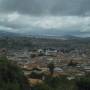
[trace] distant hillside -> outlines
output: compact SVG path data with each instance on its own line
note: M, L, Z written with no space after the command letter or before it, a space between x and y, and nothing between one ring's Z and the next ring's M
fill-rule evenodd
M14 32L4 31L0 30L0 37L11 37L22 36L22 35Z
M20 33L7 31L0 30L0 37L25 37L38 38L51 39L58 39L65 40L78 39L82 39L82 37L78 37L73 35L67 35L69 34L63 35L52 35L44 34L40 35L36 34L33 34L29 32L28 34L24 33ZM90 39L90 37L85 37L88 39ZM85 38L84 37L84 39L85 39Z
M8 48L15 49L30 48L35 48L33 47L38 48L52 48L50 47L55 48L62 48L60 47L69 49L80 48L86 48L90 49L90 37L84 38L74 36L70 35L58 36L50 36L36 35L38 36L34 35L36 36L32 35L28 35L15 33L12 32L0 31L0 48Z

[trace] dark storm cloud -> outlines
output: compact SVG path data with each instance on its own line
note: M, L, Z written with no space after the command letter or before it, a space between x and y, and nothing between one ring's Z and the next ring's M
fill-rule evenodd
M8 12L19 11L17 12L25 14L38 15L43 15L47 14L58 15L89 15L90 13L90 0L1 0L0 9L2 12Z
M39 33L43 34L52 35L69 34L78 34L76 35L84 34L89 36L90 34L90 0L0 0L0 30L4 30L16 32L20 33L25 32L23 33L28 33L39 34ZM83 16L85 17L82 17Z

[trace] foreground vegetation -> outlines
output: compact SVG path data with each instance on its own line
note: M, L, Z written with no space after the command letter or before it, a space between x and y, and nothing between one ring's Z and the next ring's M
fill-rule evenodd
M74 80L72 80L70 81L65 78L67 77L47 77L47 78L44 82L44 83L36 85L36 86L31 89L33 90L77 90Z
M66 77L49 77L44 81L45 82L41 84L37 84L34 88L33 86L32 90L90 90L90 76L88 77L84 77L73 80L67 80Z
M16 65L12 63L5 57L1 57L0 60L0 90L29 90L29 88L27 80L24 76L24 75L20 68L16 66Z

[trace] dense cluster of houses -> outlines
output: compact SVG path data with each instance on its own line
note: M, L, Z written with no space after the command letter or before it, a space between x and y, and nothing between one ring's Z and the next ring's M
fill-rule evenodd
M15 62L23 69L24 69L25 74L30 74L30 71L34 68L38 68L42 70L40 71L48 72L47 64L51 62L53 62L55 66L54 72L58 74L62 74L65 73L78 76L83 75L87 72L90 72L90 61L89 59L87 60L88 57L87 56L85 53L81 53L81 50L79 54L79 50L74 50L69 53L65 53L64 50L57 49L53 49L49 48L50 49L41 49L29 50L27 49L23 50L25 49L21 50L12 50L0 49L0 55L5 55L7 56L9 60L11 60ZM77 65L73 67L74 66L68 66L68 64L70 61L71 59L73 62L77 62Z

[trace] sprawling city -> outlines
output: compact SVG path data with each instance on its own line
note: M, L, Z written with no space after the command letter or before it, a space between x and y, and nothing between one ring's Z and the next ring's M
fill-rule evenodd
M63 81L58 81L60 82L64 85L56 87L61 88L61 90L66 90L67 87L67 90L78 90L76 84L75 85L77 79L83 78L90 75L90 38L82 38L69 36L61 38L54 38L54 39L50 37L46 38L44 37L40 38L34 37L17 36L12 36L5 35L7 36L1 36L0 39L0 55L1 59L4 57L8 58L5 60L11 62L15 65L20 68L27 80L29 85L30 85L28 89L33 90L38 87L40 89L35 89L38 90L42 90L46 87L41 87L37 85L43 85L47 82L48 85L47 78L55 79L59 80L60 79L60 77ZM65 78L68 83L69 81L69 88L64 82L63 83L64 80ZM49 90L48 88L54 88L51 86L45 89L45 90ZM57 90L59 89L55 89L53 90ZM65 85L65 87L62 86ZM71 83L73 82L74 84ZM88 88L90 87L85 87ZM57 82L56 80L55 82ZM77 82L79 82L78 80ZM82 88L81 90L83 90ZM84 90L86 90L85 88ZM82 81L81 82L82 84Z

